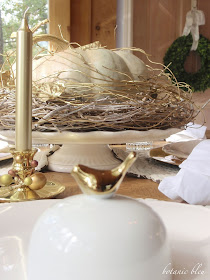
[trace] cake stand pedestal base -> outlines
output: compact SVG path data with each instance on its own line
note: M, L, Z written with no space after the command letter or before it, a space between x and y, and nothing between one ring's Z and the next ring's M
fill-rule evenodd
M108 170L114 168L119 165L120 161L114 157L113 153L109 146L105 144L76 144L70 143L72 144L64 144L61 148L48 158L48 169L52 171L59 172L70 172L75 165L80 164L88 166L94 168L104 170Z

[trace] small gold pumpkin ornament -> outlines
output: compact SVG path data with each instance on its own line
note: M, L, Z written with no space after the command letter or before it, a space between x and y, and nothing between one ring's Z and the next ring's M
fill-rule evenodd
M24 180L24 185L29 186L31 185L33 181L32 182L32 178L28 176L28 178L27 176Z
M17 155L15 158L16 163L20 163L20 165L23 161L23 156L21 155Z
M30 189L34 190L38 190L44 187L47 181L47 180L44 174L39 172L36 173L33 174L33 176L32 174L30 178L32 179L32 183L29 185Z
M12 183L13 179L11 175L9 174L5 174L1 176L0 179L0 184L4 186L8 186Z

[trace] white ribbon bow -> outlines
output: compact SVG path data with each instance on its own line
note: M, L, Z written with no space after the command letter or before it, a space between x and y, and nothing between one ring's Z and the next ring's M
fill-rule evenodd
M191 32L193 39L193 43L191 49L192 50L196 50L198 46L199 36L199 25L204 25L205 23L205 16L202 10L193 9L187 13L186 17L186 21L185 26L182 34L186 36Z

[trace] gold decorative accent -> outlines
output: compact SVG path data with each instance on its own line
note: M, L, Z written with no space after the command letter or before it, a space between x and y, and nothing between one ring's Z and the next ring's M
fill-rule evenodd
M166 163L178 166L185 160L182 158L177 157L171 154L167 153L164 151L163 151L162 147L156 147L158 148L151 149L149 155L150 153L150 157L156 160Z
M0 202L16 202L32 200L44 199L54 197L65 190L65 187L59 184L51 182L47 182L45 175L42 173L35 171L36 161L32 160L37 150L35 149L24 151L18 151L14 149L10 149L13 156L13 169L9 170L8 174L12 174L6 176L14 177L11 184L9 178L4 178L7 174L0 176L0 181L2 186L0 189Z
M28 150L24 151L18 151L14 149L11 149L10 151L13 156L13 171L17 174L19 178L16 179L16 183L20 182L20 180L23 181L26 177L30 176L35 172L35 168L31 167L31 161L33 161L33 158L37 151L37 149Z
M13 187L12 186L6 187L1 187L0 190L0 203L7 202L18 202L34 200L41 199L45 199L54 198L65 190L64 186L60 184L52 182L47 182L45 186L42 189L33 191L29 188L25 186L18 189L13 189Z
M44 174L39 172L37 172L35 173L29 177L31 180L31 184L29 184L30 189L35 190L36 190L40 189L44 187L47 181L47 180Z
M16 142L15 146L18 151L22 151L31 150L32 146L32 133L31 135L32 127L32 33L28 25L27 16L28 8L24 14L20 27L17 33L17 45L16 56L17 60L16 65L16 118L15 122L16 130Z
M35 168L38 164L37 160L33 160L34 156L37 151L36 149L32 149L32 33L28 25L27 16L28 8L24 14L20 27L17 33L17 45L16 84L16 114L15 129L16 135L15 139L16 149L11 149L11 153L13 156L13 168L6 173L0 177L0 182L1 186L0 191L0 202L11 202L33 200L44 198L48 198L56 195L66 188L54 183L49 183L43 173L35 172ZM47 188L44 194L40 189ZM54 188L52 191L52 185Z
M104 197L109 196L115 193L119 187L127 171L136 159L136 152L131 152L123 162L117 167L111 170L99 170L95 169L82 165L76 165L71 172L72 177L73 176L83 193L90 195L103 195Z

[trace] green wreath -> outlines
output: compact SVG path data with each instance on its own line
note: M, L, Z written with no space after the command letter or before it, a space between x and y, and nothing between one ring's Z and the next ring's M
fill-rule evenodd
M187 73L184 68L184 63L188 55L189 55L193 40L191 34L187 36L182 36L176 39L169 48L166 53L163 60L166 67L170 64L169 69L172 71L178 82L184 82L190 85L193 91L204 91L210 87L210 42L208 39L201 35L199 40L198 47L196 51L199 55L201 59L201 68L195 73Z

